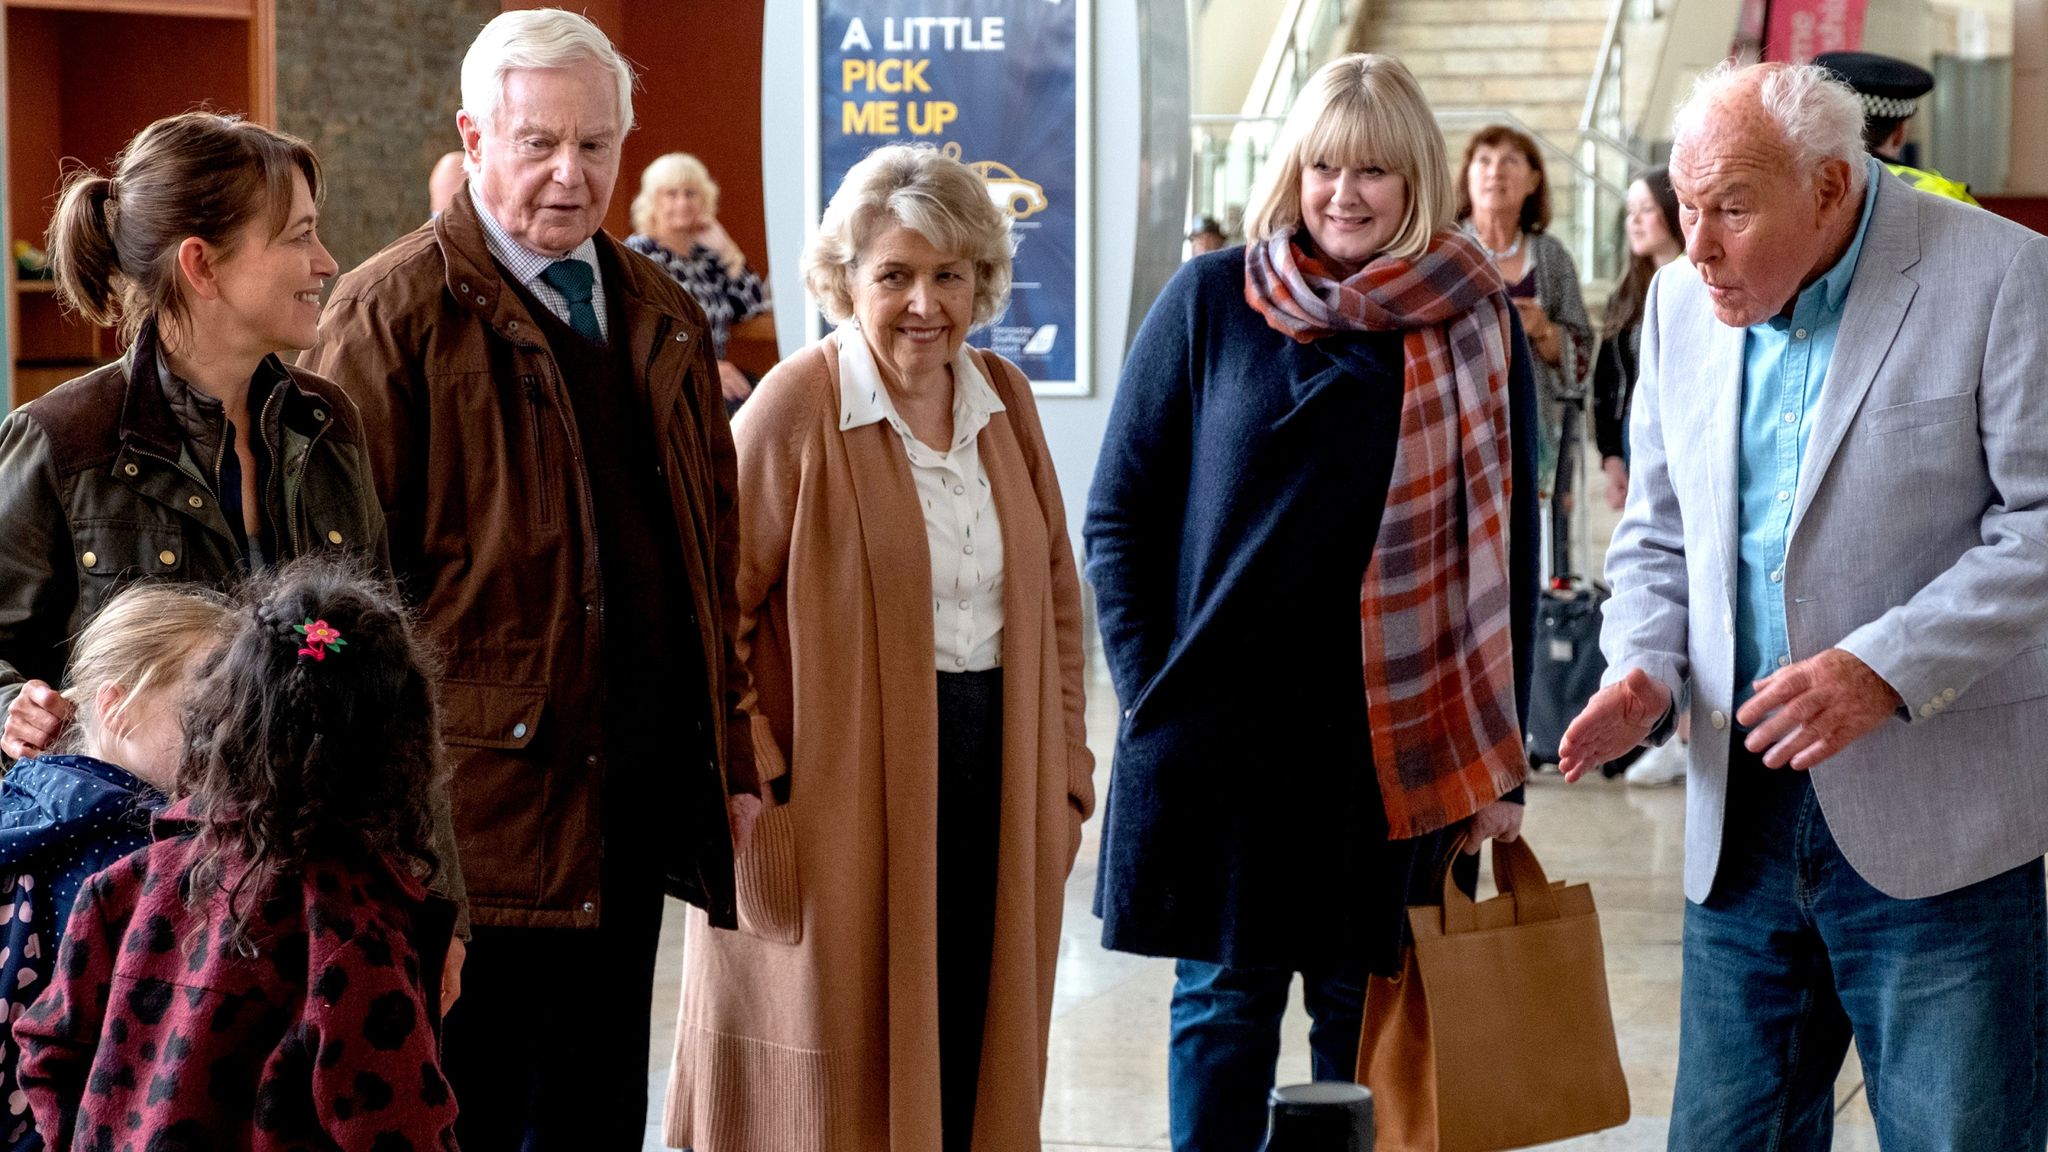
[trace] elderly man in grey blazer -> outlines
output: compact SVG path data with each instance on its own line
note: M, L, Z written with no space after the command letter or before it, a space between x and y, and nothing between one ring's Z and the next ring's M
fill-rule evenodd
M1689 235L1688 256L1657 276L1642 335L1642 375L1631 423L1634 482L1607 561L1613 590L1602 633L1609 680L1566 734L1561 752L1567 778L1670 733L1677 707L1691 708L1681 1045L1670 1148L1828 1148L1835 1078L1854 1039L1882 1147L1893 1149L2041 1150L2048 1141L2048 941L2042 862L2048 832L2048 239L1974 208L1915 191L1863 157L1857 97L1819 68L1770 64L1710 73L1678 116L1670 171Z

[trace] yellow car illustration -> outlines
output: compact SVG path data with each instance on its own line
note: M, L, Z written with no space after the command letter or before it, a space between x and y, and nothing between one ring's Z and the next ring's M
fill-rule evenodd
M1017 219L1027 218L1047 208L1048 201L1040 184L1021 177L1012 169L998 161L980 161L967 165L982 177L994 202Z

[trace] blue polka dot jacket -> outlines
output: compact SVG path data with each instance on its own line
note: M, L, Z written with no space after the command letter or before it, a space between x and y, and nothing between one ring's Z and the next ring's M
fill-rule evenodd
M148 845L150 815L166 803L161 793L118 766L86 756L62 755L22 760L0 781L0 1134L10 1152L29 1152L42 1146L17 1077L18 1050L10 1026L50 983L54 962L75 897L87 878Z
M187 801L178 801L157 818L154 844L89 879L77 899L49 988L15 1024L22 1088L42 1135L52 1148L335 1149L392 1152L453 1148L456 1103L439 1066L439 975L453 924L453 907L387 861L319 856L249 900L249 946L238 948L225 937L225 895L191 906L184 881L200 855Z

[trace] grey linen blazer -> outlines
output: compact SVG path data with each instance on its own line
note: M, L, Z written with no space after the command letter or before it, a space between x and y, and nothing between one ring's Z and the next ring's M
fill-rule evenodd
M1883 175L1801 465L1782 582L1794 661L1837 646L1860 657L1902 695L1902 714L1812 771L1813 783L1828 824L1847 860L1871 885L1893 897L1916 898L1956 890L2048 852L2048 292L2048 238L1976 208L1924 193ZM1704 901L1711 892L1721 851L1734 709L1739 446L1745 331L1718 323L1697 270L1680 260L1657 275L1642 334L1641 375L1631 421L1632 485L1606 564L1612 590L1601 635L1611 682L1639 667L1689 702L1692 718L1684 887L1689 900Z

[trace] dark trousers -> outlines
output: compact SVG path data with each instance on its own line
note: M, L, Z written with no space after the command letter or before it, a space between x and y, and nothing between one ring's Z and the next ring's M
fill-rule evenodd
M463 994L445 1021L443 1064L461 1110L456 1127L460 1146L480 1152L637 1152L644 1144L647 1121L651 996L664 897L650 870L644 881L604 884L601 927L593 930L476 927L463 971Z
M1002 754L1002 673L995 671L938 674L939 757L937 867L938 985L941 1114L944 1152L968 1152L971 1145L991 969L999 843Z
M1852 1039L1857 1046L1879 1142L1886 1152L2040 1152L2048 1136L2048 943L2042 863L2036 860L1964 888L1922 899L1898 899L1875 890L1854 871L1836 845L1806 773L1766 768L1738 743L1731 757L1724 845L1714 888L1705 903L1686 905L1679 1061L1669 1140L1673 1152L1729 1149L1826 1150L1833 1139L1834 1084Z

